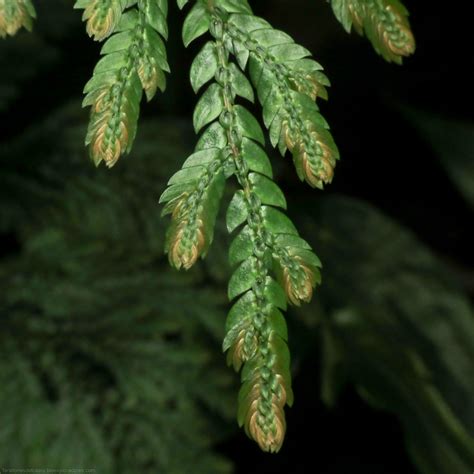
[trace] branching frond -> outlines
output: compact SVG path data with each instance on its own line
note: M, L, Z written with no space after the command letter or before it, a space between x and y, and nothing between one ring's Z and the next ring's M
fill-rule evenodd
M9 35L12 36L16 34L18 30L23 27L29 31L32 31L33 19L36 18L36 14L34 6L31 0L0 0L0 37L4 38Z
M97 41L113 34L105 43L101 52L103 56L94 70L93 76L84 89L86 96L82 105L91 107L91 116L86 141L89 146L91 158L97 166L103 160L108 167L113 166L121 155L130 152L136 133L143 89L148 100L152 99L158 88L163 91L166 86L165 72L169 71L164 43L161 37L167 38L166 14L167 10L167 0L147 0L114 2L91 0L79 0L76 4L76 8L85 8L84 18L88 19L88 31ZM123 12L124 8L131 5L129 9Z
M365 34L372 44L377 53L381 55L385 60L401 64L403 57L413 54L415 50L415 40L408 21L408 12L404 5L398 0L332 0L332 7L335 15L348 33L353 25L358 34Z

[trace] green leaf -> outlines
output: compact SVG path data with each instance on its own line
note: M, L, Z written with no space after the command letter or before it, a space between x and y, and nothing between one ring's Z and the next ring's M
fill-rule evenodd
M310 51L298 44L291 42L292 43L280 44L276 45L269 48L270 54L274 56L277 60L283 62L297 60L311 55Z
M291 247L308 250L311 250L311 246L303 239L297 235L291 234L278 234L275 238L275 243L282 247Z
M245 200L243 191L239 189L234 195L229 205L226 216L226 221L228 232L231 232L244 222L246 221L248 215L247 206Z
M128 30L116 34L107 39L103 46L101 50L101 54L103 55L123 50L125 50L130 47L130 46L134 37L133 31Z
M216 119L221 113L224 107L223 94L222 87L213 82L203 94L196 105L193 116L193 122L196 133L198 133L203 127Z
M250 173L249 178L254 187L253 189L256 194L260 199L263 204L265 204L280 207L286 210L286 200L283 193L279 187L270 179L258 173Z
M190 11L187 16L183 24L182 36L183 42L186 48L194 40L208 31L210 22L209 16L204 5L201 3L196 3Z
M228 296L230 300L250 289L256 280L257 277L255 265L256 261L255 257L250 257L241 263L241 264L234 272L229 282L228 292Z
M167 24L166 15L160 8L158 4L154 1L147 1L145 11L147 21L150 25L153 28L159 33L166 39L168 38L168 28Z
M254 247L252 237L252 233L248 225L246 225L233 240L229 249L229 262L232 267L244 260L248 258L252 255Z
M293 39L289 35L282 31L271 28L264 28L253 31L250 35L250 37L257 42L260 47L265 48L276 45L292 43Z
M288 332L286 323L285 319L283 315L279 310L275 308L271 313L269 317L270 327L271 325L272 330L276 332L285 342L288 338Z
M272 278L268 277L265 288L265 294L268 299L272 304L278 308L285 310L287 309L287 299L285 294L283 290L279 284Z
M232 79L232 85L237 95L246 99L253 103L254 101L254 94L253 89L250 83L246 77L242 72L235 64L231 63L229 69L231 73Z
M229 13L247 13L251 14L252 12L247 0L216 0L216 4L224 10Z
M227 332L242 321L242 320L253 313L253 305L255 298L254 293L250 291L243 294L234 304L228 314L226 321L225 330Z
M194 167L199 165L204 166L208 165L215 160L219 158L222 152L220 148L206 148L206 149L198 151L190 155L184 163L182 168Z
M218 63L214 43L210 41L208 41L194 59L190 71L190 79L194 92L197 93L202 86L214 77L217 70Z
M185 183L189 182L193 182L199 179L205 171L204 167L200 165L196 165L198 166L188 167L184 168L175 173L169 180L167 184L169 185Z
M242 143L242 154L250 170L251 170L266 176L271 179L273 176L271 164L269 159L267 155L263 149L256 143L254 141L247 138L243 138Z
M288 217L278 210L272 207L267 206L263 206L262 210L264 217L265 223L269 231L276 234L282 233L285 234L293 234L297 235L297 230Z
M109 71L116 71L126 66L128 61L127 55L123 51L119 51L114 53L108 54L100 59L94 69L94 74L98 74L105 73Z
M220 123L216 122L208 127L202 134L196 146L196 151L212 148L216 148L223 149L227 144L227 138L226 133L224 129Z
M265 141L263 132L258 122L252 114L246 109L240 105L236 105L234 109L236 116L236 124L242 135L256 141L264 147Z

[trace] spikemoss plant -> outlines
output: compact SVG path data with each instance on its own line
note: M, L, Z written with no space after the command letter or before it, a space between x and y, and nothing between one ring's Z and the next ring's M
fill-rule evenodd
M163 214L172 215L165 244L171 266L187 270L208 252L212 242L216 218L227 179L234 177L238 187L227 210L226 220L228 231L237 233L229 249L229 262L236 269L228 285L228 297L234 302L227 319L223 348L227 353L228 363L241 373L242 384L238 401L238 422L264 451L276 452L282 447L286 427L284 407L293 403L286 322L282 313L289 303L295 305L310 301L314 288L320 281L321 262L284 212L286 208L285 195L272 179L272 168L265 150L265 136L282 155L290 152L299 178L313 187L321 188L331 181L339 154L326 122L315 103L318 98L327 99L328 79L309 51L284 32L274 29L267 21L254 15L246 0L196 0L184 19L182 34L185 47L205 34L207 39L190 67L190 82L196 94L201 93L193 114L194 129L199 136L194 152L171 178L159 201L164 204ZM159 89L164 90L169 69L166 54L168 0L77 0L75 7L82 10L87 32L95 41L105 41L92 77L85 87L84 106L90 106L91 112L86 140L93 162L111 167L131 149L136 133L142 95L151 100ZM353 28L368 38L377 52L387 60L399 63L414 51L414 39L409 27L407 11L398 0L332 0L334 14L348 32ZM22 27L30 29L35 12L30 0L0 0L0 36L12 35ZM255 101L255 95L261 105L264 133L257 118L242 104ZM180 9L186 8L189 0L177 0Z

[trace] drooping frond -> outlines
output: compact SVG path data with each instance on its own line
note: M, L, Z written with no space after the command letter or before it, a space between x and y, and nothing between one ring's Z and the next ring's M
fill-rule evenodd
M93 76L84 89L86 96L82 105L91 107L91 116L86 141L90 151L91 158L97 166L102 161L111 168L122 154L130 152L136 133L143 89L148 100L152 99L158 88L163 91L166 86L165 72L169 72L164 42L161 37L167 38L167 27L166 22L167 4L166 0L141 0L137 2L107 2L79 0L75 6L79 8L85 8L85 18L91 11L97 12L106 7L109 13L104 17L109 19L99 27L95 28L90 20L97 17L89 17L88 30L98 40L112 34L101 50L102 57L94 70ZM131 8L124 12L123 9L131 4Z
M335 15L348 33L353 25L358 34L365 34L372 44L376 52L386 60L401 64L403 58L414 53L415 49L415 40L408 21L408 12L404 5L398 0L332 0L332 7Z
M229 250L229 262L236 268L228 286L228 298L235 301L228 315L223 349L227 352L228 363L238 371L242 369L242 385L239 396L238 422L263 450L276 453L283 443L286 427L284 406L293 400L286 324L281 311L286 309L287 302L298 305L303 301L309 301L314 287L319 280L319 261L305 241L299 237L294 226L281 210L287 207L283 193L273 180L270 162L263 148L265 143L263 131L254 116L238 102L239 98L254 101L254 91L244 72L245 66L232 43L232 16L254 18L247 3L222 0L213 2L197 2L189 12L183 26L183 40L186 46L209 30L213 39L204 45L191 65L191 84L196 93L211 81L197 103L193 116L196 133L204 129L194 152L171 179L160 201L167 203L163 212L171 215L171 224L168 231L166 248L170 261L175 267L188 269L200 255L204 256L211 242L215 218L225 179L234 176L239 186L230 203L226 218L229 233L241 228ZM312 103L317 94L324 95L324 85L328 82L308 63L300 62L292 68L286 87L291 91L307 97ZM248 53L253 55L254 45L247 41ZM231 61L231 53L236 57L238 65Z
M18 30L23 27L29 31L32 31L33 19L36 18L36 14L34 6L31 0L0 0L0 37L4 38L7 36L12 36L16 34Z

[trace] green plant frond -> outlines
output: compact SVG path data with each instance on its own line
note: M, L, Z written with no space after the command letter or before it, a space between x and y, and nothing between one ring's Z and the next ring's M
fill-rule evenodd
M335 15L346 31L350 32L352 26L361 35L365 34L374 47L375 51L388 61L401 64L403 57L409 56L415 52L415 40L408 21L408 12L404 5L398 0L332 0L332 7Z
M97 166L103 160L108 167L113 166L121 155L130 152L136 133L143 89L148 100L152 99L158 88L163 91L166 86L165 72L169 72L164 42L161 37L166 38L168 33L166 21L167 1L141 0L137 2L111 2L113 22L107 28L107 34L95 35L96 39L101 39L113 33L105 43L101 51L102 57L95 67L93 76L84 89L86 96L82 105L91 107L91 114L86 142L89 147L91 158ZM75 6L85 8L85 16L90 5L106 5L102 3L79 1ZM123 13L125 6L130 8Z
M187 45L209 30L213 40L206 43L193 61L190 80L196 93L211 81L197 102L193 118L196 134L204 129L194 152L172 178L160 201L166 203L163 213L173 216L167 235L166 251L173 266L187 269L196 262L199 255L204 256L212 239L213 227L225 179L234 175L239 186L229 205L226 216L227 229L230 233L241 227L229 250L229 260L236 268L228 284L228 298L235 301L228 315L223 349L227 352L228 363L238 371L242 368L242 385L239 396L238 422L263 450L276 453L282 446L286 428L284 406L293 401L286 323L280 310L285 310L288 302L298 305L311 299L314 286L320 281L319 260L305 241L299 237L295 227L282 211L286 208L286 200L282 191L272 179L272 168L264 150L265 136L257 120L237 99L254 100L254 91L244 72L245 65L232 45L233 39L229 32L233 15L250 18L259 24L264 21L253 17L247 3L224 0L213 2L198 2L190 9L183 26L183 42ZM284 52L271 51L293 61L291 82L284 82L289 91L299 94L313 104L316 89L315 78L327 82L319 76L320 65L309 61L301 61L308 53L292 43L298 51L289 52L286 39ZM271 31L263 34L255 42L271 44ZM247 40L249 57L253 58L256 47ZM264 92L254 80L260 101ZM231 55L235 56L241 68L231 61ZM213 183L218 183L218 190L212 188ZM299 90L301 83L309 87ZM251 70L251 79L255 79L255 73Z
M34 6L31 0L0 0L0 37L4 38L7 36L13 36L23 27L29 31L31 31L33 26L33 21L36 17L36 14Z

